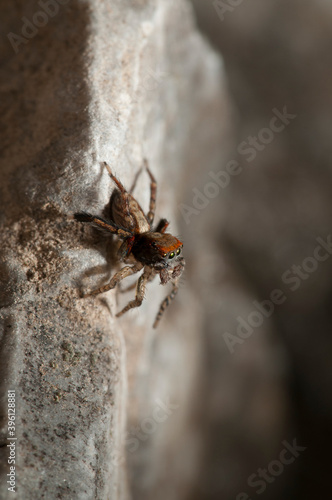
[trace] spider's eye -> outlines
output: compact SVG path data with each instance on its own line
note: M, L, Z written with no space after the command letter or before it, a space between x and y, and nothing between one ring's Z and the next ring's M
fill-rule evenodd
M167 257L167 253L165 253L164 252L163 257Z
M174 258L175 254L176 253L172 252L169 254L169 258L171 259Z
M181 248L179 248L176 253L178 256L181 252Z

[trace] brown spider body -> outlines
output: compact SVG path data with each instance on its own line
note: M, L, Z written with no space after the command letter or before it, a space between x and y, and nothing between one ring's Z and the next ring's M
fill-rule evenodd
M99 294L115 287L122 279L143 269L143 273L138 280L135 299L129 302L127 306L116 315L120 316L130 309L141 305L144 295L146 283L152 280L156 274L159 274L161 284L172 283L173 287L171 292L162 303L153 326L156 327L164 311L178 291L178 280L183 271L185 263L181 253L183 244L180 240L165 231L169 224L165 219L161 219L153 231L152 226L155 212L156 190L156 182L146 164L146 169L150 177L151 183L151 190L149 211L146 216L141 207L131 193L135 186L140 171L138 172L130 192L127 192L121 183L113 174L109 166L104 162L110 176L118 187L113 191L110 201L110 222L84 212L74 214L76 220L83 222L89 222L98 227L117 235L123 241L118 251L120 259L124 260L132 256L135 262L133 266L126 266L113 276L109 284L87 293L83 296Z
M124 193L117 189L115 189L112 194L110 202L110 211L111 219L118 225L123 227L136 234L150 231L151 227L143 211L138 202L134 199L132 195L126 192Z

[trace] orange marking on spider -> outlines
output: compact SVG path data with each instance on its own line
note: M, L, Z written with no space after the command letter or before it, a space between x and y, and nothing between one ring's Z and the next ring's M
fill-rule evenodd
M134 260L134 265L124 267L113 276L109 284L92 291L83 294L84 297L105 292L116 287L124 278L145 269L137 282L135 299L129 302L125 308L116 315L118 317L133 308L139 307L143 301L146 284L159 274L161 284L172 283L172 289L161 304L153 326L156 328L164 312L177 293L179 279L184 270L185 262L182 256L182 242L175 237L165 231L169 224L166 219L161 219L156 227L152 229L154 219L157 184L155 179L148 167L147 161L144 159L144 166L150 178L150 196L149 211L146 216L136 199L125 188L112 172L111 168L104 162L105 167L116 186L112 194L109 205L110 209L110 220L105 220L97 216L84 212L74 214L75 219L80 222L87 222L119 237L122 241L118 254L120 259L124 261L131 256ZM131 192L134 188L140 171L135 177Z
M178 241L173 244L169 246L165 247L160 246L160 251L166 254L173 251L174 253L183 246L182 242L178 240Z

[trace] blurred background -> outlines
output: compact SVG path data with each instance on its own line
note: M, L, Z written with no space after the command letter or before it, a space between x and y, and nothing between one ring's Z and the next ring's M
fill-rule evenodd
M187 251L191 256L193 283L204 312L204 338L205 378L198 411L205 430L204 451L205 460L192 499L234 499L263 498L267 500L327 498L330 494L332 429L331 366L332 343L331 168L332 147L331 132L332 69L331 62L332 37L331 33L332 3L321 0L313 2L274 0L267 2L256 0L193 0L198 27L224 61L225 80L222 134L216 137L223 147L213 171L203 168L209 161L201 156L201 170L193 173L189 164L184 203L179 208ZM203 117L200 135L211 134L208 117Z

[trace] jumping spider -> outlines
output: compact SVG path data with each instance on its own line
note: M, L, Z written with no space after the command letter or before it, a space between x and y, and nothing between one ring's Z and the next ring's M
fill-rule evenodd
M134 262L132 266L127 265L115 274L108 284L97 289L83 294L83 297L94 295L107 291L116 287L123 279L144 269L136 284L136 298L130 301L124 309L115 315L119 317L132 308L139 307L142 303L147 282L151 281L159 273L161 285L171 282L173 287L171 291L162 302L153 325L156 328L165 310L178 291L178 281L184 269L185 262L181 254L183 244L180 240L165 231L170 223L165 219L161 219L156 227L152 229L155 212L157 182L149 169L145 159L144 164L151 181L150 188L150 196L149 211L146 216L139 204L131 194L136 184L140 169L129 192L124 187L121 183L113 174L110 167L104 162L106 168L111 178L117 186L112 193L110 200L110 220L107 221L97 216L82 212L74 214L75 219L80 222L87 222L116 235L123 240L118 252L120 260L125 261L131 257ZM134 288L131 286L124 291Z

